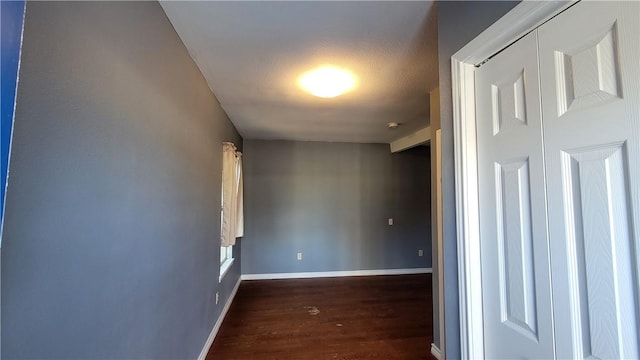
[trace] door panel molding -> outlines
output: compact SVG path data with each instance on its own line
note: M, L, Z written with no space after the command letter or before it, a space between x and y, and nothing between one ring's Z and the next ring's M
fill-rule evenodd
M500 293L501 321L509 326L538 342L536 301L534 271L533 237L531 219L531 200L529 178L529 159L525 159L505 164L495 164L496 194L496 208L498 223L497 233Z
M577 359L598 358L602 359L621 358L637 358L639 349L625 348L626 344L637 342L637 330L635 324L638 315L634 305L639 301L634 287L634 242L630 232L631 226L629 196L627 182L628 174L625 143L618 143L607 146L562 153L564 203L568 237L573 241L567 241L567 262L569 266L570 304L571 320L574 325L573 350Z
M613 23L604 33L600 31L595 33L599 35L594 39L587 38L576 50L555 51L555 69L557 81L557 113L559 117L569 111L573 111L595 106L601 103L621 99L620 72L618 61L618 53L617 44L619 40L617 34L617 23Z

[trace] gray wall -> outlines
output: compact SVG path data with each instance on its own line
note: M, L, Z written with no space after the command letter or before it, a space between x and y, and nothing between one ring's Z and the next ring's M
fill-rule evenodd
M451 56L515 6L519 2L497 1L439 1L438 6L438 29L440 112L440 125L442 129L443 205L444 266L445 304L445 338L446 356L450 359L460 359L460 345L459 326L457 256L455 208L454 148L453 143L453 116L451 90Z
M429 147L420 147L392 155L387 144L367 144L247 140L244 145L245 193L245 235L242 248L242 273L247 274L431 267ZM296 261L296 252L303 252L303 261ZM394 226L388 226L387 218L394 218ZM418 257L418 248L424 251L424 257Z
M157 2L28 2L2 249L2 358L76 359L184 359L197 357L239 275L240 258L219 286L219 217L222 141L242 142ZM221 305L215 306L215 291L221 291Z

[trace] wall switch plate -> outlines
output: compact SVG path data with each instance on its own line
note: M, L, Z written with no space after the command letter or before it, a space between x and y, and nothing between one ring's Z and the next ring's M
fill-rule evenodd
M216 306L219 302L219 294L220 293L216 292L215 296L215 300Z
M389 218L388 221L388 225L391 226L393 225L393 218Z
M297 260L300 260L298 261L302 260L302 252L298 252L297 255Z
M418 256L422 257L423 255L423 251L424 250L420 249L418 251Z

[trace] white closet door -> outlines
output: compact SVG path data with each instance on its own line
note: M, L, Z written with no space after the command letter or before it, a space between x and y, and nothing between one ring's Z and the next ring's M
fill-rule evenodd
M591 2L583 1L539 28L540 61L551 252L555 325L558 359L640 359L639 273L640 180L640 2Z
M476 72L478 159L480 204L483 306L485 345L485 356L489 359L549 359L554 357L550 270L545 197L543 151L536 32L533 32L494 57Z

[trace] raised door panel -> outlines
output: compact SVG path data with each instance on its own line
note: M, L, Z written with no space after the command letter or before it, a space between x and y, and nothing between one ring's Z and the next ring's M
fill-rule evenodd
M531 222L531 199L528 166L528 159L524 159L502 164L495 163L496 173L496 196L497 230L500 302L501 319L502 323L537 341L537 314L536 310L533 241Z
M546 225L546 208L544 188L544 167L538 73L536 32L528 35L487 62L476 73L476 84L478 123L478 161L480 200L481 242L485 355L492 359L553 358L553 329L552 322L548 247Z
M634 247L630 221L627 180L628 176L625 156L626 148L624 144L618 143L600 147L575 150L562 154L565 218L567 229L567 259L571 266L570 289L569 296L571 316L576 328L574 341L581 358L615 359L636 358L638 354L633 345L638 336L635 312L637 297L634 281Z
M640 309L639 233L640 219L640 63L640 2L580 2L539 29L540 63L549 217L549 231L551 247L554 308L558 358L577 359L636 359L640 357Z
M555 73L558 92L557 104L558 116L562 116L565 112L586 108L621 98L620 79L620 70L617 57L617 27L615 22L599 31L595 31L593 36L589 39L583 39L579 46L560 51L555 50Z

